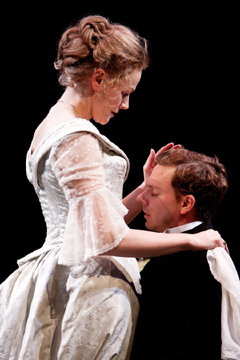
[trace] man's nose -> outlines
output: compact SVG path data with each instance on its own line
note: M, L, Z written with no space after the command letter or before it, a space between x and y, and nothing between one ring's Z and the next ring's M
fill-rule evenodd
M139 195L138 196L136 199L138 203L139 202L143 204L143 205L147 205L147 202L144 196L145 191L144 193L144 191Z

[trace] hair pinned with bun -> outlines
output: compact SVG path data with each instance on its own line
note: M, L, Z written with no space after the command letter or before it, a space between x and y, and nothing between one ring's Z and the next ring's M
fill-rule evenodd
M111 35L112 31L112 27L108 21L104 18L100 16L95 16L93 17L89 17L85 18L81 21L82 27L82 37L84 42L89 45L90 48L94 50L96 46L99 42L99 40Z
M94 69L101 68L105 71L109 82L114 85L119 81L123 80L128 74L137 69L145 69L148 65L147 41L130 29L122 25L110 23L106 18L98 15L85 17L74 26L65 31L59 43L57 60L54 65L60 73L59 81L62 86L80 86L88 77L92 76Z

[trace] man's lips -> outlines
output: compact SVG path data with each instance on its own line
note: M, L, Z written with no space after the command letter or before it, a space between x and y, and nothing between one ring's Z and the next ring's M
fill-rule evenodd
M144 218L147 218L151 216L145 212L144 213Z

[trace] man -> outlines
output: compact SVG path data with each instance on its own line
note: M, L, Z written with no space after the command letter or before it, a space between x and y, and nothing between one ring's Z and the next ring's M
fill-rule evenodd
M162 360L166 359L221 360L221 308L222 290L221 285L212 275L206 251L196 252L186 251L170 255L157 257L150 260L141 273L142 283L142 295L140 299L140 314L131 359ZM184 149L174 149L159 155L156 160L157 164L148 180L146 189L137 199L142 203L147 228L159 232L180 232L196 233L213 228L210 220L215 213L228 188L226 170L216 157L212 158ZM238 350L240 341L235 337L233 342Z

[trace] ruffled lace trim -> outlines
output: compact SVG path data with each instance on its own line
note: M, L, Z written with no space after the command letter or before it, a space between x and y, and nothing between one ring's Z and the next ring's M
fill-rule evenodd
M124 220L124 217L128 211L118 199L105 187L83 197L70 202L69 212L62 247L60 253L59 262L64 265L73 266L80 264L84 260L90 257L99 255L116 247L127 234L129 229Z

